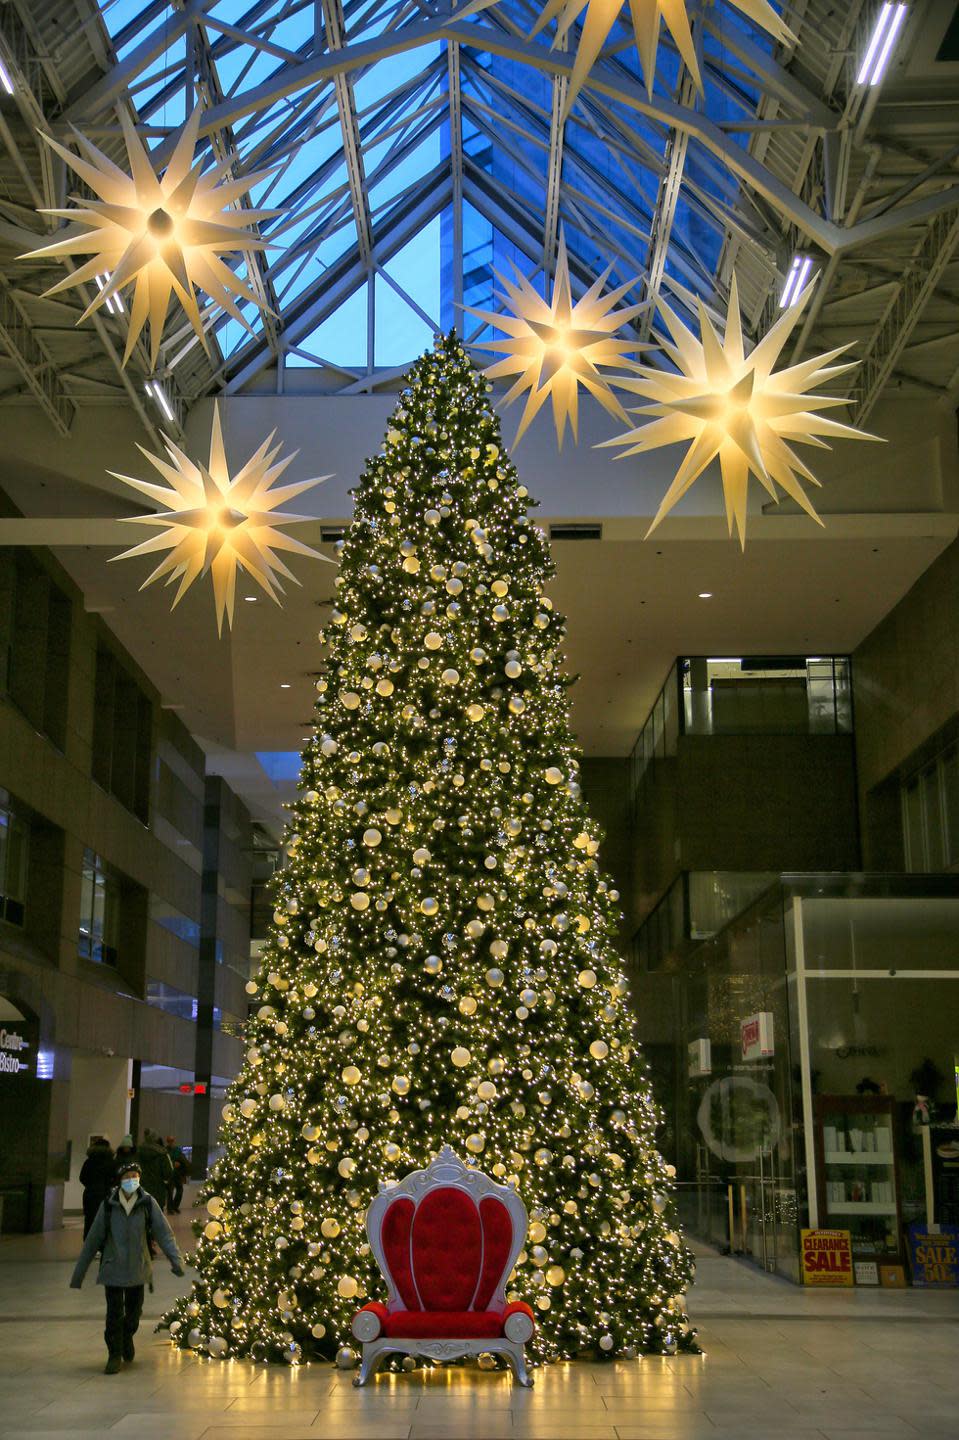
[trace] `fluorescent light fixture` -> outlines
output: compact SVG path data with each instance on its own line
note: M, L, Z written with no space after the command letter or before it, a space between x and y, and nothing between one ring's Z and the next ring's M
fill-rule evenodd
M14 86L11 78L1 58L0 61L0 85L11 97L14 93Z
M698 598L702 599L706 599L713 598L713 592L699 592Z
M243 597L246 602L250 602L255 603L258 597L254 595L247 595Z
M290 682L281 682L280 687L286 689L291 688Z
M878 15L857 79L857 85L875 86L881 81L887 68L893 47L906 18L908 8L905 3L895 3L891 0L885 0Z
M146 390L168 421L172 422L176 419L173 410L162 386L156 381L147 381L145 385Z
M805 286L809 278L813 263L812 256L797 254L793 259L779 302L779 308L784 309L794 302Z
M109 313L118 315L124 313L124 308L118 292L105 300L105 307ZM95 278L96 283L101 293L104 291L108 283L108 277L105 275L96 275Z

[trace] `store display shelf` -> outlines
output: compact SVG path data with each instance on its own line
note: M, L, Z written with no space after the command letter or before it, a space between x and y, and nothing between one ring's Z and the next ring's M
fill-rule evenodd
M883 1215L892 1216L897 1214L897 1208L894 1202L855 1201L829 1202L828 1208L829 1214Z
M889 1152L825 1152L824 1159L827 1165L839 1164L852 1165L877 1165L892 1168L894 1164L894 1156Z

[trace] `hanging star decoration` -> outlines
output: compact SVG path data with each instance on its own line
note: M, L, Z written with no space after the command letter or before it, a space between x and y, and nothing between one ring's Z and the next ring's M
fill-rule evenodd
M585 8L579 43L569 79L563 118L567 117L573 103L626 7L626 0L548 0L529 34L532 38L556 20L553 48L563 45L574 23ZM628 7L647 91L652 95L661 22L665 25L698 90L704 92L691 26L688 0L628 0ZM796 38L767 0L729 0L753 25L765 31L781 44L796 44ZM462 18L496 4L499 0L475 0L459 13Z
M610 379L600 367L617 365L633 372L642 368L628 357L644 347L632 340L615 338L620 326L646 307L641 303L615 310L620 300L639 280L634 278L603 296L603 288L612 267L608 267L579 300L573 301L565 240L561 235L551 298L548 303L514 266L518 285L496 272L504 291L500 296L511 309L505 314L464 307L488 324L506 332L509 338L478 342L480 348L503 354L507 357L492 364L483 372L491 379L518 376L502 403L509 404L525 391L529 392L514 444L519 440L548 397L551 401L558 443L561 449L566 425L570 425L574 440L578 438L578 397L580 384L611 414L627 422L626 412L610 387Z
M232 160L226 160L201 173L201 162L193 165L201 113L198 106L182 127L165 171L159 175L125 111L119 111L131 173L127 174L80 133L73 131L81 155L76 155L41 130L42 137L100 198L74 197L75 208L45 210L39 212L83 223L89 228L18 257L28 259L91 254L91 258L45 292L48 296L95 279L99 291L80 319L80 323L129 285L134 283L124 366L149 318L152 364L155 369L171 294L177 297L204 349L209 350L195 291L202 290L252 334L252 329L236 300L267 309L251 288L220 258L224 253L263 250L269 244L248 228L279 213L274 210L241 208L235 202L266 176L266 172L228 179Z
M619 458L687 440L691 443L647 533L651 533L715 458L719 458L729 534L736 528L741 545L745 546L748 479L752 472L775 501L780 500L777 484L813 519L822 524L801 482L821 484L791 446L796 443L831 449L822 436L869 440L880 439L817 412L849 403L847 399L807 393L825 381L856 368L857 362L831 363L851 347L845 345L779 371L773 369L811 296L814 284L809 284L750 353L745 350L736 279L733 275L724 337L721 341L700 301L698 305L702 340L698 340L662 299L657 302L674 342L661 345L677 373L640 366L640 376L623 377L622 386L652 402L630 413L653 418L639 427L601 444L627 447Z
M110 559L123 560L166 550L170 552L140 586L141 590L165 575L167 585L180 580L171 608L175 608L195 579L208 571L212 574L218 631L221 635L224 615L232 628L237 572L244 571L278 604L283 590L279 576L300 584L276 552L283 551L325 561L327 557L283 532L279 527L309 520L315 517L279 512L276 508L330 477L322 476L278 487L276 483L298 452L274 463L282 446L272 446L273 431L234 477L230 475L223 442L218 405L214 407L209 464L194 462L165 436L168 461L137 446L168 484L162 485L113 472L108 472L164 507L159 512L122 518L129 523L158 528L163 532Z

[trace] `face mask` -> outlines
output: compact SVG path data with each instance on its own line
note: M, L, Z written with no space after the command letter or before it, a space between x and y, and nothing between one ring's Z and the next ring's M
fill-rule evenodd
M135 1193L139 1187L139 1178L133 1176L124 1178L121 1182L121 1188L126 1195L131 1195Z

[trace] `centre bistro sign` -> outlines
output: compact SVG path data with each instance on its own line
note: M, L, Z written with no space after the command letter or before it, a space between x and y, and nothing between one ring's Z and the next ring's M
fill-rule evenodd
M0 1027L0 1073L15 1074L28 1068L28 1062L19 1058L21 1052L29 1049L29 1043L26 1038L17 1032Z
M774 1039L773 1016L771 1012L760 1012L741 1021L741 1059L745 1062L768 1058L774 1056Z

